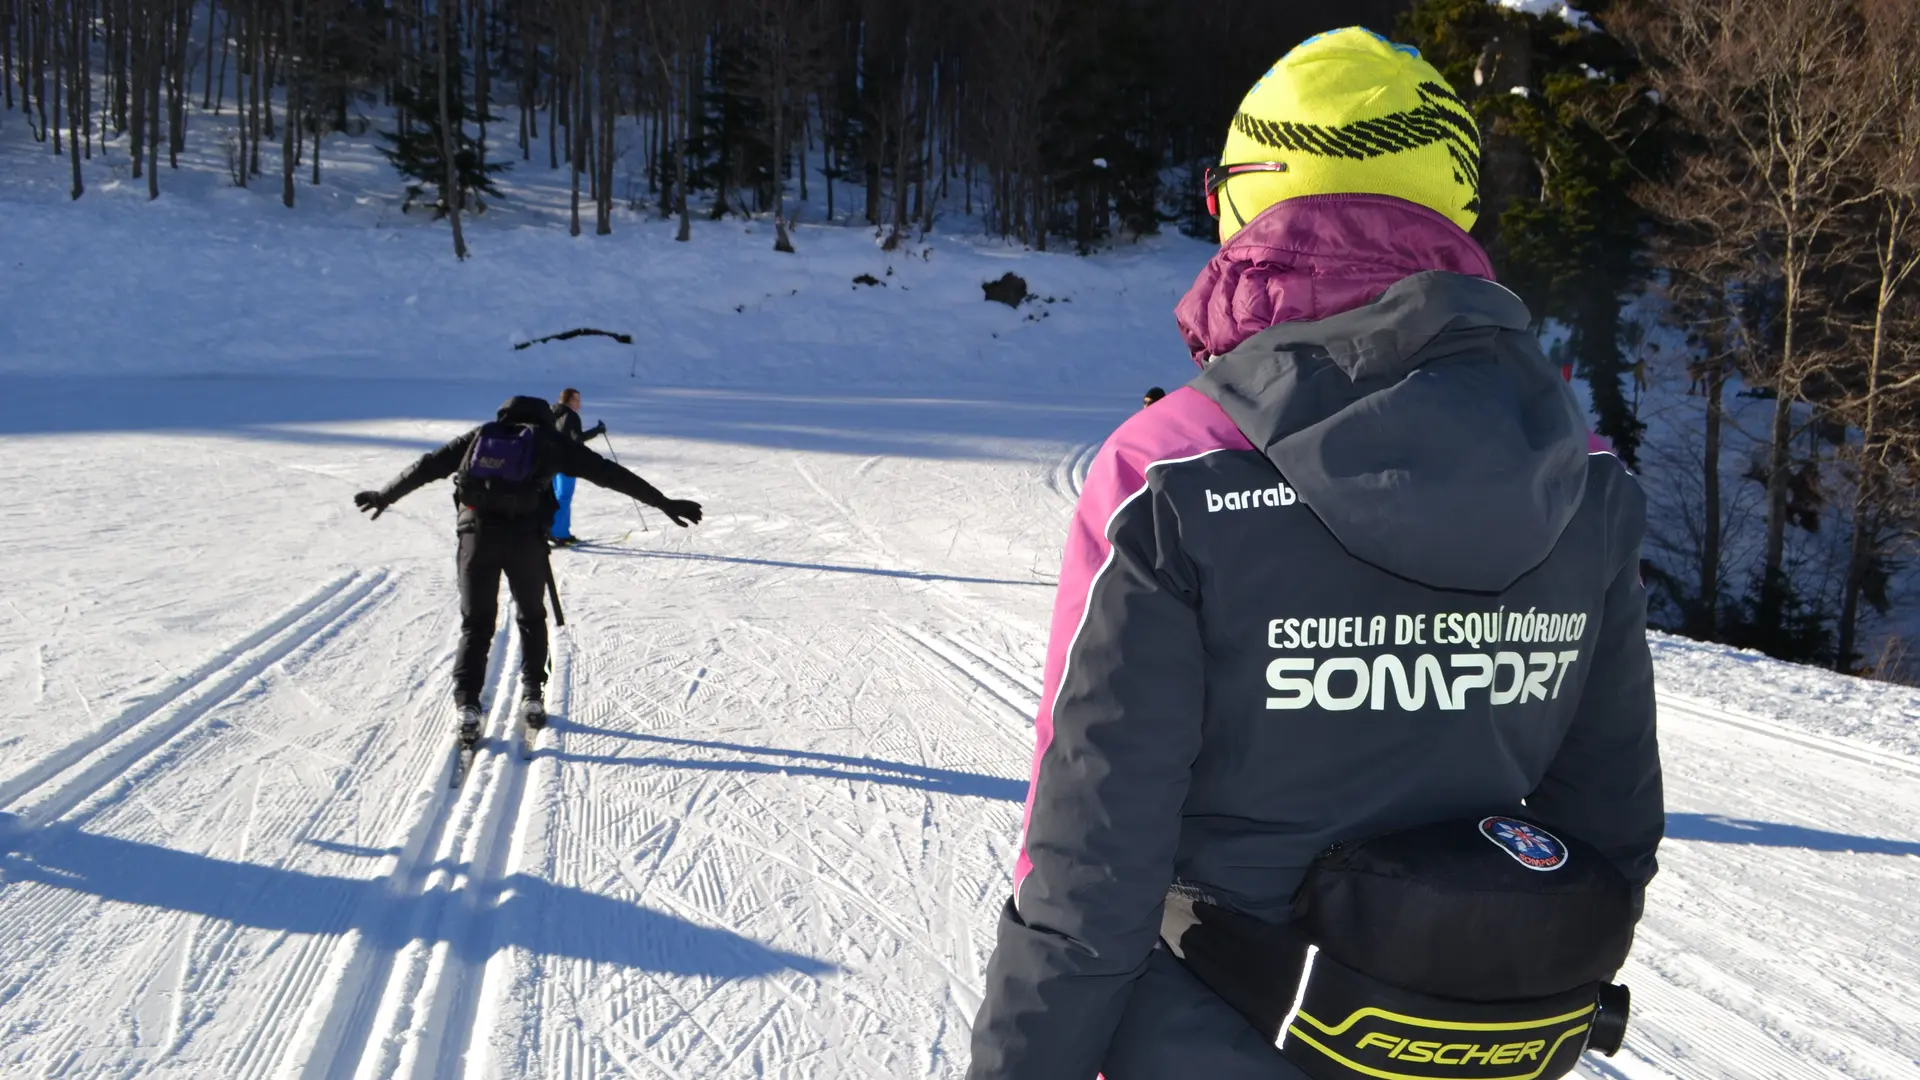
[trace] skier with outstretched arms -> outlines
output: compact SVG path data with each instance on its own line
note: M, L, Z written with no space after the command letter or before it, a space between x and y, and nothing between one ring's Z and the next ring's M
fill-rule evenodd
M1640 559L1646 505L1635 478L1592 438L1572 393L1539 349L1525 303L1496 282L1487 255L1468 233L1480 211L1478 132L1469 110L1416 50L1352 27L1302 42L1248 92L1204 188L1223 243L1174 314L1199 376L1124 422L1096 456L1069 530L1054 608L1022 838L972 1034L971 1080L1503 1080L1564 1077L1588 1049L1611 1054L1624 1034L1627 992L1612 982L1630 946L1665 823Z
M418 459L382 490L357 492L354 503L375 518L414 489L453 476L462 626L453 672L458 744L469 757L478 742L481 725L480 701L491 640L496 625L499 579L506 576L522 641L520 711L529 732L545 724L544 697L548 649L545 609L546 593L554 594L556 622L563 622L548 560L547 534L554 507L553 477L563 473L624 494L657 509L682 528L702 521L702 508L697 502L668 498L645 480L554 430L551 405L536 396L514 396L501 405L496 420L466 432Z

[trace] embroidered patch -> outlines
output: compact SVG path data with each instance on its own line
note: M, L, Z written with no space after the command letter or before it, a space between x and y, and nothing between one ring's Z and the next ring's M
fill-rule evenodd
M1478 823L1481 833L1523 866L1536 871L1555 871L1566 865L1569 857L1568 848L1556 837L1539 827L1517 819L1500 816L1489 816Z

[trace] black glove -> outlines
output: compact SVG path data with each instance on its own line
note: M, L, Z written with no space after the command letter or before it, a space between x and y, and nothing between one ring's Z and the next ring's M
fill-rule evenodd
M583 433L582 440L590 440L605 433L607 429L604 421L600 421L592 428Z
M375 520L391 505L391 501L379 491L360 491L354 497L354 503L363 511L372 510L372 516L369 520Z
M685 527L700 523L703 517L702 508L699 503L689 500L668 500L657 508L678 526Z

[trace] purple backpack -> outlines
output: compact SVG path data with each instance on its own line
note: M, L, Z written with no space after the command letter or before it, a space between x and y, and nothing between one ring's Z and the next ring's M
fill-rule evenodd
M538 513L545 508L547 486L536 474L535 463L536 429L531 425L491 422L482 426L474 437L457 477L460 502L478 513L501 515L524 515Z

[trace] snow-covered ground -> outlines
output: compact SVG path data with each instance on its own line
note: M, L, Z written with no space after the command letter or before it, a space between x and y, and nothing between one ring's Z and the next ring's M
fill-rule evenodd
M1136 405L1141 388L1189 376L1168 311L1208 249L1170 237L1083 261L939 235L889 255L863 229L802 227L796 256L774 255L765 224L697 222L693 244L672 244L670 226L621 215L613 237L569 239L553 222L558 189L542 170L513 174L509 199L469 232L477 257L454 264L443 231L393 214L394 186L355 148L330 146L330 182L288 214L269 191L233 192L208 164L153 205L127 183L66 204L59 165L30 155L17 126L0 130L0 443L11 465L0 511L0 1077L518 1078L957 1077L1016 837L1051 589L1063 527L1094 445ZM1630 1080L1895 1080L1920 1073L1920 695L1658 637L1671 830L1629 971L1637 1008L1627 1052L1585 1072ZM575 531L604 543L554 556L569 625L555 637L552 740L529 764L495 741L458 793L444 788L454 606L449 505L432 487L370 524L349 501L517 391L549 395L576 384L626 463L710 513L698 530L675 529L618 498L583 487ZM1017 311L982 302L978 284L1013 268L1042 299ZM592 338L513 351L510 344L583 324L634 334L632 348ZM519 644L500 632L493 684Z

